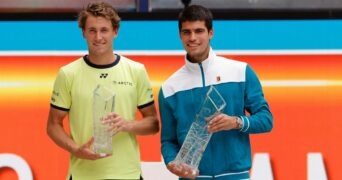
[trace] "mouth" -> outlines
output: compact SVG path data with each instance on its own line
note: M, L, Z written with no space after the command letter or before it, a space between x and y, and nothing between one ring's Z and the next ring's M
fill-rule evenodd
M97 47L103 46L105 44L101 43L94 43L93 45Z
M195 50L201 46L199 44L195 44L191 43L193 44L187 44L187 49L191 50Z
M190 43L192 44L187 44L187 46L191 48L196 47L200 46L199 45L199 44Z

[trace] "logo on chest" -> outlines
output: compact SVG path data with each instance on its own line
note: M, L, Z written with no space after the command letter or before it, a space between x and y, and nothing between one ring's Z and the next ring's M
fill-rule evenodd
M133 83L129 81L118 80L114 80L113 83L115 85L131 86L133 86Z
M108 75L108 73L101 73L99 77L102 78L106 78Z

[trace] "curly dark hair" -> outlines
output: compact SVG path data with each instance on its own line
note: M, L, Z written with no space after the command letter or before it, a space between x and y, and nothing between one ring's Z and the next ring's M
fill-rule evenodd
M120 20L121 20L116 10L110 4L103 2L92 2L94 3L89 3L86 8L81 11L78 16L78 26L82 29L84 30L87 18L90 16L101 17L103 17L111 21L113 29L118 29L120 24Z

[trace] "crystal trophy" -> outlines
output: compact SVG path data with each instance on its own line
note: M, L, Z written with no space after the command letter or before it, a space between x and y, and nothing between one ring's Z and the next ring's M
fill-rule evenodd
M204 151L205 150L210 139L212 134L207 131L207 123L221 111L226 105L225 101L215 87L211 86L207 93L204 101L198 114L196 114L195 120L192 124L188 132L183 144L174 161L177 166L184 165L189 167L194 171L191 173L195 174L197 170Z
M93 129L94 142L92 148L92 150L96 153L100 154L100 156L104 156L112 154L112 136L110 131L108 131L109 127L109 125L102 122L103 118L111 112L114 112L115 102L115 94L112 89L109 88L101 85L98 85L94 91L93 94Z

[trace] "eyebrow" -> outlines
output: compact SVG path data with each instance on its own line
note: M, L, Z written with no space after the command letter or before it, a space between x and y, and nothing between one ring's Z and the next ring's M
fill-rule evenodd
M181 29L181 31L189 31L193 30L194 31L205 30L207 28L197 28L193 29Z

